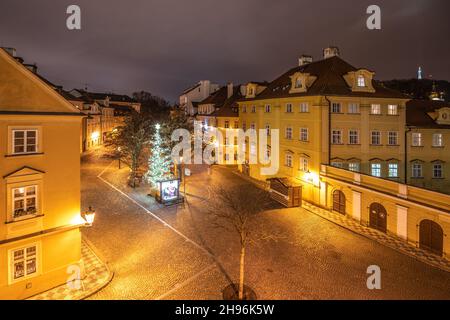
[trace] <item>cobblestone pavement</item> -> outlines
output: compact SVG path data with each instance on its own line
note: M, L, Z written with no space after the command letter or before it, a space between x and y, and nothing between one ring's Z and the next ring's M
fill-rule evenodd
M78 300L83 299L94 293L106 285L112 279L112 274L108 268L94 252L84 240L81 247L82 253L82 258L86 274L84 279L82 279L78 284L72 281L72 287L66 284L62 285L29 298L27 300Z
M238 277L239 244L235 236L212 227L207 217L208 187L214 183L231 184L239 188L253 188L252 184L221 167L213 167L209 176L205 166L192 166L192 175L187 180L188 204L164 208L147 196L145 186L133 190L124 185L127 169L117 170L117 162L107 167L112 160L92 155L84 158L82 168L82 207L92 205L98 210L94 227L82 231L108 261L116 276L111 283L91 298L96 299L221 299L222 289ZM272 209L263 214L261 224L267 233L277 234L277 241L263 241L248 247L246 261L246 283L255 290L259 299L450 299L450 274L423 263L367 238L349 231L302 208L284 209L274 204ZM369 265L379 265L382 273L382 290L368 290L366 284L368 275L366 271Z

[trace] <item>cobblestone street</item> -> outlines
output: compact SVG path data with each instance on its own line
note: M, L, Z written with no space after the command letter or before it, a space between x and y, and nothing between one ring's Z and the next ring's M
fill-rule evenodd
M94 227L83 230L83 235L94 245L115 275L110 284L89 299L221 299L223 288L238 278L239 247L235 236L213 228L207 218L208 186L218 182L242 188L254 188L251 184L225 168L213 167L209 176L205 166L191 167L192 175L187 180L188 205L162 207L147 195L145 186L134 190L126 186L125 181L128 168L117 169L117 161L104 157L99 153L92 153L82 158L82 209L92 205L97 211ZM263 214L263 225L269 233L281 235L277 241L264 241L248 247L246 261L246 283L254 289L259 299L450 299L450 274L416 260L341 227L306 210L298 208L284 209L274 203L273 208ZM377 265L381 267L382 290L368 290L366 286L367 268L371 265Z

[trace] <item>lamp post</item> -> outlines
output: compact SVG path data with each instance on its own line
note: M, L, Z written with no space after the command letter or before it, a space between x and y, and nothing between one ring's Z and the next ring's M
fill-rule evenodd
M185 181L186 177L184 170L185 170L183 160L183 156L180 157L180 162L181 172L180 176L182 180L183 184L183 189L184 195L186 198L186 182L185 184L186 180Z
M82 214L82 218L86 221L85 226L90 227L91 227L94 221L96 212L95 211L90 205L88 209L88 210Z

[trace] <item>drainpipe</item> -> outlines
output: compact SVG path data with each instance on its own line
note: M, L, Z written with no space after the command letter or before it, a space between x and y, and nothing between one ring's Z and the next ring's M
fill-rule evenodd
M408 127L405 131L404 144L404 183L407 184L408 166L407 160L408 162L407 151L408 145L407 136L408 132L412 131L410 130L412 129Z

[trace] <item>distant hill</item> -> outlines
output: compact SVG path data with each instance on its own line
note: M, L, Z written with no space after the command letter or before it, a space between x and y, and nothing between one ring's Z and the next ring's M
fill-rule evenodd
M438 92L444 92L444 97L445 101L450 102L450 82L443 80L419 79L407 79L399 80L396 79L392 80L380 81L383 85L389 88L397 90L412 97L416 99L429 99L429 96L432 91L433 83L435 83Z

